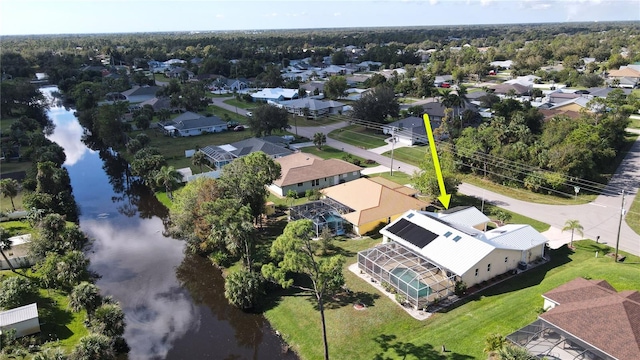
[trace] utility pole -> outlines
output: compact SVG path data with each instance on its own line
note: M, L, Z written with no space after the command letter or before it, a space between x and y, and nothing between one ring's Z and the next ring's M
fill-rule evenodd
M622 221L624 214L624 210L625 192L626 191L622 190L622 206L621 204L619 223L617 235L615 252L614 261L618 263L618 252L620 236L621 226Z
M390 171L390 175L393 176L393 159L395 143L395 127L392 127L391 132L392 133L391 140L392 145L391 156L391 162Z

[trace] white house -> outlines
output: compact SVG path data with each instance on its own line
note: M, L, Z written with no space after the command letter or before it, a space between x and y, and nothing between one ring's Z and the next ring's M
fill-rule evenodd
M298 89L270 88L265 88L255 93L251 94L254 102L265 102L272 101L277 102L294 99L298 98Z
M196 136L205 133L213 133L225 131L227 130L227 123L216 116L211 116L207 117L191 112L187 112L175 118L163 127L166 134L173 136Z
M40 328L37 305L35 302L31 304L0 312L0 332L4 332L11 329L15 329L16 331L15 337L21 337L38 333L40 332Z
M9 238L11 245L11 249L3 251L15 269L18 268L28 267L35 264L35 260L29 255L29 244L31 240L31 234L23 234L25 235L20 235ZM0 257L0 270L6 270L11 268L3 257Z
M507 225L485 232L477 230L490 220L475 208L456 208L444 213L436 213L413 210L409 210L379 231L385 237L382 244L358 253L358 266L361 271L372 277L373 281L385 282L395 288L398 293L404 295L408 303L417 309L425 307L430 304L453 294L458 283L473 286L505 273L524 268L530 263L543 257L547 239L529 225Z

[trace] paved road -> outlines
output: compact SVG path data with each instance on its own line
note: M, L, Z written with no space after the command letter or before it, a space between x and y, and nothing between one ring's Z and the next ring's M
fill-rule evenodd
M569 233L562 233L559 229L563 228L566 220L571 219L578 219L584 228L584 237L594 239L600 235L600 242L605 242L611 246L615 246L618 229L622 199L622 195L601 195L594 202L583 205L551 205L535 204L512 198L477 187L463 182L458 189L460 193L477 197L496 205L552 225L551 233L561 237L564 242L568 242ZM605 194L614 193L614 189L628 189L624 207L627 211L636 193L640 176L640 141L636 141L607 187ZM391 167L391 159L373 152L329 138L327 138L327 145L366 159L372 159L384 166ZM620 231L620 249L640 256L640 237L623 220ZM347 125L344 121L326 126L316 127L297 127L297 134L310 138L317 132L322 132L326 134ZM394 160L393 165L394 169L410 174L420 170L415 166ZM296 131L294 126L291 131Z
M583 205L553 205L535 204L512 198L477 187L470 184L462 183L459 188L460 193L477 197L496 205L552 225L552 234L556 234L557 238L562 237L562 241L567 242L571 234L559 232L567 219L577 219L584 228L584 237L594 239L600 235L600 241L615 247L622 203L622 195L600 195L594 202ZM616 193L621 189L627 189L624 210L628 210L636 194L640 177L640 139L633 146L619 167L603 193L609 194ZM327 145L366 159L371 159L388 168L392 167L390 158L365 149L332 139L327 137ZM620 229L620 249L640 256L640 236L633 231L623 220ZM345 121L324 126L316 127L292 127L291 132L311 139L315 133L322 132L326 134L348 125ZM419 171L417 167L393 159L393 170L411 174ZM228 98L212 98L212 102L219 107L246 115L246 110L224 103Z

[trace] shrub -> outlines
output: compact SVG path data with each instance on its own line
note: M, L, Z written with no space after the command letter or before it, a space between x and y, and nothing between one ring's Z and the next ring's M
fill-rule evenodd
M261 275L243 268L238 271L229 274L225 279L225 296L232 305L244 310L255 308L258 304L260 299L264 293L264 281Z
M462 281L457 281L455 284L454 293L459 296L461 296L465 294L467 289L467 284Z
M395 300L400 304L404 304L406 301L407 300L405 296L401 294L396 293L395 296Z
M13 276L3 280L0 284L0 308L8 309L25 305L32 301L37 296L38 290L36 286L28 278L20 276Z

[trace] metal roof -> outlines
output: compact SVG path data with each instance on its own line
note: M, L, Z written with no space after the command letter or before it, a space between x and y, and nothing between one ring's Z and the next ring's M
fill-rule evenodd
M519 250L527 250L538 246L547 242L548 240L541 234L529 225L517 224L509 224L489 231L485 233L486 238L497 248Z
M5 327L25 321L35 318L38 318L38 312L36 303L31 304L11 309L6 311L0 312L0 327Z

